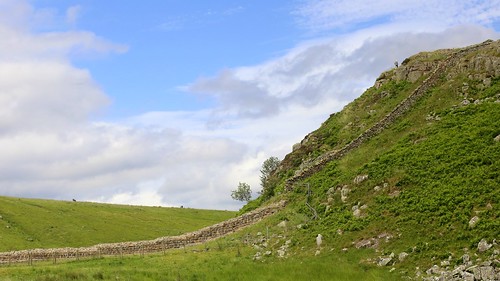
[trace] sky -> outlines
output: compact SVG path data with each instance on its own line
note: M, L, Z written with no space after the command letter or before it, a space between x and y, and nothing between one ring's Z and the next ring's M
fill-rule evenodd
M442 48L461 47L500 37L500 0L425 0L421 1L399 0L277 0L273 1L249 0L186 1L174 0L128 1L103 0L0 0L0 195L9 196L156 206L180 206L197 208L237 210L243 203L232 200L230 194L242 181L250 184L255 198L259 189L260 166L268 157L275 156L281 159L292 150L292 146L372 85L379 74L413 54Z

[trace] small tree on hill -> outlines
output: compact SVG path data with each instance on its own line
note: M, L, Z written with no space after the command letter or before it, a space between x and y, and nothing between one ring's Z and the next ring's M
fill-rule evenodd
M263 162L261 170L260 169L261 174L260 178L261 182L262 190L260 193L264 196L265 199L269 198L274 195L274 189L276 184L276 180L272 180L271 176L278 167L280 165L281 161L276 157L271 157L269 158Z
M250 186L249 184L240 182L237 189L232 191L231 194L232 199L240 201L244 201L246 202L250 201L251 197L251 191Z

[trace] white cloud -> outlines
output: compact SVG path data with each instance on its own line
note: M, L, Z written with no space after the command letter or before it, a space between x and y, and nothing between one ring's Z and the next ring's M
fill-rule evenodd
M200 79L188 87L188 91L213 96L219 103L219 107L214 111L213 122L219 124L229 116L241 118L262 118L280 114L294 106L313 108L319 104L328 101L341 105L355 98L361 90L369 86L380 72L391 66L395 60L401 60L416 52L440 48L464 46L497 36L492 30L476 26L461 26L438 33L430 32L387 32L387 36L382 32L376 32L378 28L366 30L351 34L309 43L298 47L282 57L257 66L226 69L214 77Z
M304 27L316 31L332 29L363 29L366 25L408 22L424 22L429 21L436 25L443 27L447 27L459 24L473 24L488 25L500 19L500 0L455 0L451 1L429 0L422 1L400 0L380 0L367 2L363 0L308 0L296 10L294 14L298 17L299 23Z

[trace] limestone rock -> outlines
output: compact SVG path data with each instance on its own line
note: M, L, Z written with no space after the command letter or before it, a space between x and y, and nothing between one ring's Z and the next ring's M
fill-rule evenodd
M282 221L276 226L284 228L287 226L287 222L285 220L283 221Z
M401 262L403 262L409 254L405 252L401 252L398 256L398 260Z
M487 240L486 239L482 239L478 244L478 250L480 253L484 252L488 250L492 247L492 244L488 244Z
M494 139L494 141L499 142L500 142L500 135L497 135Z
M379 257L377 264L379 266L386 266L392 261L392 257L388 256L390 257Z
M368 180L368 175L358 175L358 177L357 175L353 181L355 184L359 184L366 180L367 178Z
M357 218L360 218L362 216L361 211L359 208L356 208L353 212L353 216Z
M347 185L344 185L341 189L341 201L345 203L347 201L348 195L350 191L350 190Z
M477 223L478 223L479 219L479 217L478 216L474 216L474 217L470 219L469 223L469 227L474 228Z

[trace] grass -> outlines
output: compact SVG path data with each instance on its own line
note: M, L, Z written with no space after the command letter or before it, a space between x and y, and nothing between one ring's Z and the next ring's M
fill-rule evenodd
M62 201L0 197L0 251L6 251L36 248L70 247L89 246L101 243L131 241L152 239L163 236L172 236L196 230L219 222L235 216L237 212L178 208L152 207L117 205L82 202L68 202Z
M386 231L397 237L390 243L381 247L381 253L399 253L405 251L411 254L409 260L396 266L406 271L418 266L430 266L432 260L451 257L458 260L464 252L463 248L476 249L479 241L485 237L489 242L498 237L500 210L497 204L500 200L500 143L493 140L500 132L500 105L492 100L475 105L455 107L464 98L452 90L452 85L445 84L433 90L409 112L386 130L340 160L331 162L320 172L305 180L313 189L313 205L322 216L322 220L311 224L310 229L330 237L339 244L350 247L350 243L375 236ZM483 91L477 90L471 94L472 98L488 98L500 93L500 79L495 79L491 87ZM310 215L310 211L305 207L305 189L298 188L295 208L299 212ZM347 203L341 202L338 188L347 184L351 190ZM368 208L360 218L353 217L352 207L366 204ZM337 189L333 203L326 212L327 191L332 188ZM353 179L360 174L368 174L370 178L361 184L353 184ZM480 222L472 229L467 223L475 215L480 216ZM440 120L425 120L430 113L439 116ZM337 228L345 231L343 236L336 235ZM383 186L388 185L380 191L374 191L375 186Z
M99 259L64 262L55 265L48 262L36 263L32 266L24 265L16 265L0 267L0 280L45 280L49 281L68 280L239 280L348 280L401 280L397 272L390 272L386 269L364 264L358 262L364 252L350 252L342 253L331 245L326 245L316 257L313 253L317 250L313 239L309 235L296 238L288 235L294 226L283 228L274 225L280 220L280 216L275 216L269 220L227 237L200 245L177 250L170 250L165 253L142 256L107 257ZM269 250L273 253L259 261L253 259L256 252L265 250L257 250L254 245L259 238L258 232L269 233L268 245L265 251ZM276 256L276 252L286 239L291 239L293 245L290 249L290 255L283 259Z

